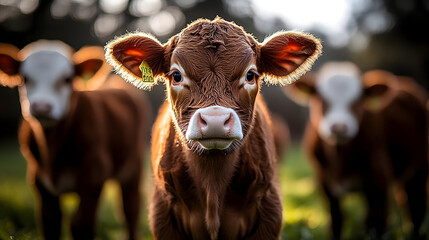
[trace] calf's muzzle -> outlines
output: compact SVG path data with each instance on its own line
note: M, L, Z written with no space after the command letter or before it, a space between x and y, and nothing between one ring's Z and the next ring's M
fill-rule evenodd
M220 106L212 106L200 109L199 109L194 113L190 120L185 139L197 141L204 149L221 149L219 150L227 149L234 141L241 140L243 136L241 124L239 117L233 109Z

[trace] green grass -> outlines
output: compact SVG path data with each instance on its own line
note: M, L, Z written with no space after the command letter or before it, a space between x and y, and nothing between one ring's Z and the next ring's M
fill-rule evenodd
M326 239L327 235L326 227L327 217L320 195L317 191L313 177L313 173L300 148L295 145L289 148L286 156L282 159L281 166L279 173L279 178L283 201L283 215L284 225L282 233L282 239Z
M283 214L284 222L281 239L301 239L306 240L329 239L329 215L322 195L317 188L313 176L312 170L301 149L298 145L293 145L281 162L279 173L279 179L283 202ZM32 190L26 182L26 163L19 151L19 147L17 141L9 141L0 145L0 240L13 239L41 239L34 216L34 209L37 203ZM97 239L125 239L123 228L120 207L119 186L113 181L107 181L101 199L101 206L98 213ZM362 198L356 194L351 194L341 203L345 213L345 226L343 236L345 240L364 239L364 224L365 208ZM69 227L70 218L79 204L79 198L74 194L65 194L61 199L61 205L64 213L63 230L63 239L71 239ZM405 239L402 227L402 220L399 209L394 205L392 209L392 213L389 220L392 226L386 239ZM141 216L141 234L144 239L152 239L148 226L147 213L148 203L146 199ZM147 164L143 191L145 196L149 196L151 181L149 160Z
M34 208L38 205L32 188L27 184L26 175L26 162L20 153L18 144L16 140L12 140L5 143L0 143L0 240L13 239L41 239L36 221ZM119 185L113 181L108 181L103 190L100 202L100 206L98 214L97 239L110 240L125 239L125 233L123 230ZM63 239L71 239L69 226L71 218L79 203L79 198L75 193L61 195L61 206L63 213ZM148 227L147 214L147 204L145 204L141 216L141 231L144 239L151 239L151 235ZM149 188L150 173L146 174L145 189ZM148 190L144 191L146 197L148 194ZM150 170L149 165L146 169Z

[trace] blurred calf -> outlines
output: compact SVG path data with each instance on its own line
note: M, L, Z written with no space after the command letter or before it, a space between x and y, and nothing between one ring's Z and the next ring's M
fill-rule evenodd
M408 207L414 227L414 235L417 236L426 212L426 181L428 173L428 125L425 104L427 97L425 92L412 79L394 76L390 73L378 70L367 72L361 76L359 69L354 64L348 62L328 63L315 74L308 74L292 85L284 88L288 95L298 102L310 104L310 120L307 126L304 142L312 161L320 184L330 203L333 237L339 240L343 223L339 200L345 194L352 191L363 192L368 204L367 226L370 236L381 237L385 231L388 208L388 200L389 190L393 182L397 182L404 189L408 199Z
M136 239L140 206L140 193L139 186L144 150L144 136L147 129L149 107L143 94L134 88L124 89L107 89L91 91L79 91L75 89L94 90L101 86L111 69L104 61L104 50L100 47L85 47L75 53L69 46L61 42L41 40L31 44L20 51L13 46L4 44L0 45L0 82L8 86L19 85L19 90L23 119L19 132L21 150L28 163L28 180L34 186L40 197L40 214L43 233L46 239L60 239L62 213L61 213L59 197L62 193L75 192L80 196L80 203L77 211L73 218L71 230L74 239L93 239L97 205L104 182L111 177L119 180L122 190L123 208L128 228L129 239Z

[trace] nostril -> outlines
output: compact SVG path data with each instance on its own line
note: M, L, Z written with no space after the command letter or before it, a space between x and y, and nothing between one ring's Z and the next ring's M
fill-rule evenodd
M207 140L208 141L216 145L220 142L227 142L229 143L235 140L241 140L243 137L240 121L237 115L234 110L223 107L217 106L205 107L207 108L198 109L191 118L188 127L186 134L186 138L189 140L193 140L202 141L208 144Z
M46 103L45 108L46 113L50 113L52 110L52 105L48 104L47 105Z
M233 117L231 113L227 116L227 117L224 123L224 127L228 128L228 129L232 127L233 125Z
M201 129L202 128L207 126L207 122L205 118L205 116L204 116L200 113L198 113L198 125Z
M331 131L335 134L341 135L345 135L347 131L347 125L342 123L336 123L331 126Z
M199 113L197 121L197 127L206 134L210 132L217 132L217 134L222 135L226 134L232 128L234 123L233 116L231 113L226 113L210 112L207 114L203 113Z
M45 115L45 116L50 114L52 110L52 105L46 102L37 102L31 105L31 110L34 115Z

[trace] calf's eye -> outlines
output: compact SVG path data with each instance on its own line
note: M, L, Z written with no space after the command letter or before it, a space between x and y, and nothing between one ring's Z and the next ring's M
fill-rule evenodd
M247 71L246 77L246 81L251 82L255 79L255 73L250 71L248 73Z
M173 78L174 82L178 83L182 81L182 77L180 73L179 72L175 72L174 74L173 72Z

